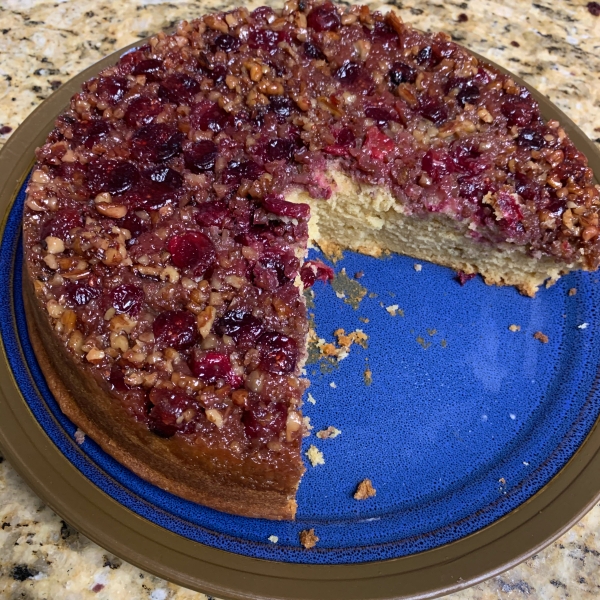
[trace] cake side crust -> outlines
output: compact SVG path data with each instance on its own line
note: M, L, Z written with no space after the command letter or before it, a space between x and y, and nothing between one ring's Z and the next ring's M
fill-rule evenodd
M220 477L204 469L197 453L192 453L184 443L174 448L178 440L161 438L153 434L140 423L135 423L97 383L93 378L83 373L61 344L57 343L46 314L40 307L25 269L23 289L29 337L37 359L49 387L65 415L106 452L137 475L164 490L186 499L220 511L243 516L276 520L294 520L297 505L294 497L298 484L289 486L287 491L256 489L228 479L225 473ZM211 450L204 448L202 452L208 461L211 457Z

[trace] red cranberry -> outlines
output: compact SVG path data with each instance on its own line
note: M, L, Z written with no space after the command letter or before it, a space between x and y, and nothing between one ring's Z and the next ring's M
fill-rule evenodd
M229 311L222 317L215 322L214 329L217 334L221 336L226 335L230 336L241 349L252 347L255 343L256 339L264 332L264 327L262 321L248 312L242 309L235 309Z
M462 197L470 201L479 203L487 192L493 191L488 177L483 179L479 176L462 176L458 178L459 189L461 197Z
M526 200L534 201L537 205L541 204L542 198L546 196L547 194L542 185L530 178L526 174L516 173L515 178L515 191Z
M522 220L523 216L520 208L514 196L507 192L500 190L496 195L496 211L501 213L503 218L511 228L513 227Z
M200 85L197 80L183 73L174 73L166 78L161 85L158 93L159 97L175 104L179 104L189 102L200 90Z
M501 106L501 111L506 118L509 126L517 125L523 127L529 125L538 111L532 100L520 98L521 97L511 95L505 100Z
M413 83L416 79L418 72L416 69L402 62L395 62L389 72L390 81L391 81L393 85L398 85L402 83Z
M215 134L223 129L229 122L229 116L218 104L210 102L203 102L195 107L189 120L193 126L204 131L212 130Z
M113 365L110 372L109 381L113 389L119 392L124 393L131 389L125 382L124 378L124 374L122 370L117 366Z
M320 49L312 41L308 41L303 44L304 53L307 58L318 60L326 60L326 57Z
M248 40L249 46L254 49L261 49L270 52L276 49L281 37L278 32L268 29L259 29L257 30L252 30L249 35Z
M374 160L382 161L386 159L386 157L396 149L396 145L394 141L386 135L376 126L372 126L367 131L363 147Z
M336 8L332 3L327 2L312 9L307 16L307 21L308 27L318 32L329 31L337 31L341 25L341 20Z
M122 100L128 88L128 83L127 79L119 77L100 77L98 81L96 93L100 99L112 105L115 105Z
M600 16L600 5L598 2L592 1L587 3L587 8L590 13L594 16Z
M438 125L440 125L448 119L448 110L446 105L439 99L428 96L419 98L419 112L427 119Z
M243 179L252 181L256 180L264 172L264 168L255 162L250 160L246 161L236 161L229 162L229 165L224 170L222 176L222 180L224 184L234 184L239 185Z
M90 149L106 137L110 133L110 128L107 122L102 120L94 120L90 121L82 121L73 126L73 139L76 144L83 144L86 148Z
M220 379L228 379L231 373L232 366L228 356L219 352L208 350L208 351L195 348L190 361L190 367L195 377L199 378L208 383L215 383Z
M200 232L192 231L188 231L181 234L175 235L170 238L167 245L168 251L172 254L171 259L174 265L180 268L193 269L196 275L203 275L216 259L215 246L207 236Z
M534 129L528 128L523 128L519 133L517 140L517 144L522 147L529 148L533 150L540 150L547 144L541 132Z
M336 70L334 74L335 78L341 82L346 85L351 85L357 81L360 73L361 67L356 63L350 61L346 61Z
M144 291L139 287L132 284L123 284L116 287L110 292L111 304L119 314L127 313L135 317L141 310L144 300Z
M370 119L376 121L378 125L382 126L386 124L390 121L397 121L398 119L396 115L389 109L380 107L372 106L365 108L365 116Z
M280 138L269 141L266 145L266 157L268 161L272 161L283 160L290 161L293 157L295 146L293 141L289 139L283 139Z
M132 164L128 162L111 159L106 160L94 160L89 163L87 175L89 191L94 195L105 192L112 194L121 194L132 188L135 183L139 180L140 176L136 167Z
M194 344L198 337L197 324L195 316L190 312L183 310L171 310L160 313L155 319L153 325L153 331L155 338L155 345L156 349L174 348L178 350L184 349Z
M285 216L290 218L303 219L307 219L310 215L310 209L309 205L301 203L294 203L286 201L282 195L270 194L263 199L263 205L267 211L268 211L279 216Z
M202 140L192 144L188 150L184 151L184 158L186 167L189 168L192 172L197 173L213 170L214 168L218 150L216 144L210 140Z
M116 222L120 228L126 229L130 232L132 237L131 241L132 241L139 236L148 230L148 224L133 211L129 211L126 216Z
M210 75L213 80L215 86L217 86L224 82L227 74L228 74L228 70L226 66L222 64L216 64L210 71Z
M352 129L348 127L343 127L336 135L336 140L338 145L345 146L349 147L354 146L356 137Z
M445 150L439 149L430 149L424 156L422 160L422 169L430 175L434 181L439 182L444 177L454 171L454 163L451 157Z
M278 374L286 374L295 370L298 357L298 351L296 343L294 339L283 334L275 332L265 332L257 339L257 348L260 353L260 368L265 371Z
M182 134L174 127L163 123L146 125L135 133L130 142L131 153L134 158L141 161L158 162L165 161L177 155L181 152L181 146Z
M475 273L468 274L461 270L460 270L458 271L457 272L457 279L459 282L461 286L463 286L469 281L476 277Z
M149 98L145 96L140 96L131 100L124 117L126 123L129 127L136 128L150 124L155 116L159 114L162 110L162 105L158 100Z
M215 39L215 45L221 50L225 52L232 52L236 51L240 47L240 43L239 39L231 35L227 34L219 34Z
M270 99L270 104L269 106L270 110L274 112L277 117L279 122L283 122L291 115L295 108L295 105L292 99L286 96L280 95L282 96L272 96Z
M179 189L183 184L183 177L179 172L169 167L163 165L159 165L149 169L144 172L144 176L153 182L162 185L165 189L174 190Z
M276 402L265 400L252 400L247 403L242 419L247 437L253 440L257 440L264 445L272 438L278 435L285 427L287 416L287 408L284 402Z
M227 205L224 201L218 200L216 201L206 202L198 206L198 210L195 215L195 220L199 225L204 227L217 226L221 226L229 211Z
M458 93L457 98L458 103L463 107L467 104L475 104L479 99L480 95L480 91L477 85L471 84L465 87Z
M69 306L82 306L87 304L92 300L100 296L101 290L98 288L93 287L82 281L68 281L64 284L62 295Z
M440 62L441 58L439 51L435 51L438 49L431 46L425 46L417 53L416 57L416 61L419 65L423 65L427 67L432 67L436 65Z
M302 267L300 274L301 279L305 288L311 288L317 280L326 282L334 278L334 272L332 268L324 264L322 261L315 260L313 261L307 261Z
M373 26L373 28L370 33L371 41L374 43L380 43L384 44L399 40L396 32L386 23L382 21L376 21Z
M180 418L186 410L191 410L195 411L196 422L198 416L204 414L203 409L195 398L181 392L175 392L163 389L153 389L150 393L150 401L154 405L149 414L148 427L156 434L162 437L171 437L179 431L183 433L191 432L195 430L195 423L193 419L189 421Z
M255 9L251 14L253 18L256 22L267 23L271 22L275 20L276 16L272 8L267 6L262 6Z
M126 193L124 197L125 203L131 208L135 210L143 209L144 210L156 210L170 200L174 200L177 196L177 192L164 185L152 181L148 179L144 179L132 190Z
M476 174L485 170L489 167L486 159L480 158L481 154L478 150L476 145L472 142L467 141L465 142L459 142L455 144L452 150L452 156L455 165L461 170Z
M146 75L146 79L150 82L155 81L159 79L159 75L163 68L163 61L156 59L146 59L141 61L133 68L132 73L134 75Z
M49 236L57 237L63 240L67 239L71 230L83 226L83 219L81 211L73 209L62 209L53 214L44 224L41 229L40 238L42 240Z

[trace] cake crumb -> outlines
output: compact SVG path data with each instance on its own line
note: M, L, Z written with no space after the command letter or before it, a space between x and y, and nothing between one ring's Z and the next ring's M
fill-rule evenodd
M274 544L276 544L277 543L279 538L277 536L273 535L272 535L270 536L269 536L268 540Z
M429 348L431 346L431 342L426 342L422 336L418 336L416 339L417 343L419 343L425 350Z
M589 325L589 323L585 322L587 323L583 323L577 326L578 328L584 330L582 329L587 329Z
M310 549L314 547L320 539L315 535L314 529L310 529L301 531L300 534L300 541L302 545L305 549Z
M416 272L420 272L422 269L422 265L418 263L414 264L414 269Z
M370 386L372 383L372 371L368 367L364 372L364 379L365 385Z
M366 324L370 322L369 318L365 317L359 317L359 320L364 323Z
M338 297L344 300L344 302L350 305L356 310L357 310L360 303L367 293L367 289L361 285L355 280L349 278L344 267L334 278L331 282L331 286Z
M428 335L433 336L437 333L437 330L435 329L429 329L428 327L427 331Z
M308 458L312 466L314 467L325 464L323 453L317 448L313 445L311 445L305 454Z
M573 296L577 294L577 288L570 288L568 291L568 295L571 296Z
M399 306L396 304L394 305L393 305L386 307L386 311L392 316L396 316Z
M334 382L330 382L330 384L329 384L331 388L336 389L337 387L336 383Z
M521 329L520 325L515 324L511 324L508 329L512 332L517 332L521 330Z
M338 429L332 426L327 427L327 428L316 433L316 437L320 439L333 439L337 437L337 436L341 434L341 430Z
M440 344L442 348L446 348L447 346L447 341L444 339L442 339L440 343Z
M312 395L311 393L308 393L307 401L312 404L314 405L316 404L316 400L315 399Z
M504 477L502 477L499 479L499 483L502 485L505 485L506 483L506 481Z
M308 416L303 416L302 421L303 419L303 437L309 437L313 427L310 422L310 417Z
M540 331L536 331L533 335L534 338L545 344L548 343L549 339L547 335L546 335Z
M365 479L359 483L356 491L353 496L355 500L363 500L367 499L376 495L376 489L374 488L370 479Z
M354 277L355 279L359 279L363 277L364 275L364 271L359 271L355 273Z
M82 430L78 428L75 432L74 434L74 438L76 442L78 445L82 445L84 443L85 439L85 434Z

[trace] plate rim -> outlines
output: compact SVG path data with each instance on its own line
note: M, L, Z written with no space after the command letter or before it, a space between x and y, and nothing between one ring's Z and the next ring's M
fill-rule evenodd
M432 598L469 587L516 565L551 543L578 521L600 498L600 485L592 483L600 479L600 418L568 463L541 490L508 514L482 529L459 540L427 551L395 559L344 565L316 565L285 563L247 557L200 544L147 521L110 497L84 476L58 449L43 430L24 400L7 362L4 345L0 339L0 447L11 464L37 494L58 514L99 545L134 565L182 586L232 600L255 598L355 600L405 598ZM61 87L30 114L9 139L0 153L0 169L5 175L0 182L1 235L12 204L34 161L34 149L42 143L53 125L54 120L83 82L114 62L126 51L144 44L146 40L139 40L93 64ZM539 104L544 118L558 120L576 145L587 157L594 172L600 174L600 153L589 138L556 106L521 79L490 60L471 51L473 55L508 74L518 83L527 87Z

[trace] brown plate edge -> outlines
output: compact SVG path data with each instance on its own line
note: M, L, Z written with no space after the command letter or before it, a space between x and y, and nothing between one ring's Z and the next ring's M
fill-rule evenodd
M431 598L463 589L512 567L544 548L572 526L600 499L600 429L597 423L571 460L545 487L518 508L489 526L458 541L423 553L386 561L348 565L301 565L254 559L199 544L160 527L140 517L105 494L76 469L48 438L25 403L13 378L2 347L3 358L0 362L0 444L6 457L37 494L58 514L95 542L132 564L186 587L232 600L255 598L357 600L361 599ZM0 169L5 175L0 183L0 205L6 214L33 162L33 151L45 138L58 114L83 82L114 62L125 50L145 43L141 41L114 53L87 69L63 86L35 110L9 139L0 155ZM594 173L600 173L600 152L578 127L543 95L527 86L539 103L544 118L559 120L577 147L587 155ZM482 59L509 74L487 58ZM526 85L522 80L511 74L518 83Z

